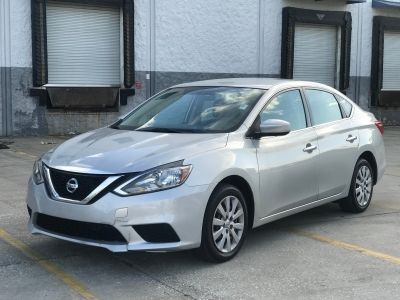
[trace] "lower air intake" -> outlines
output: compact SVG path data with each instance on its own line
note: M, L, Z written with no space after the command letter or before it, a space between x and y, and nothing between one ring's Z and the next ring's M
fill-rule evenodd
M36 225L49 232L66 236L73 238L81 238L94 241L101 242L128 243L119 231L111 225L78 221L60 218L38 213L36 217Z
M180 240L178 236L174 230L169 224L163 223L157 224L135 225L134 224L133 228L146 242L155 243L166 243L179 242Z

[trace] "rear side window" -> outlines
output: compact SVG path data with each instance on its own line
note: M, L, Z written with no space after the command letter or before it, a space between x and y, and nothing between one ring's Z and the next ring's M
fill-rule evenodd
M350 117L352 110L352 104L345 99L337 95L337 98L344 112L346 117Z
M342 119L342 114L339 105L334 96L330 93L320 90L316 90L306 89L305 94L308 100L309 105L313 122L313 125L318 125Z

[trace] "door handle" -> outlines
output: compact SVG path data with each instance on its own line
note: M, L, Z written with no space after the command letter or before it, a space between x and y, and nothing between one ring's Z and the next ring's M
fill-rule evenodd
M302 150L305 152L306 152L310 153L317 149L317 146L313 145L309 143L305 146L307 147Z
M345 140L348 142L352 143L358 138L355 136L349 135L347 139Z

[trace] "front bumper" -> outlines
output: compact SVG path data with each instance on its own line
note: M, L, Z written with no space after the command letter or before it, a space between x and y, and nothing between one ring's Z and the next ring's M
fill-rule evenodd
M114 252L123 252L132 250L160 251L189 249L200 247L203 217L210 194L208 190L208 185L194 186L183 185L176 188L158 192L128 197L121 197L109 192L94 203L87 205L68 203L51 199L46 190L44 184L37 185L30 179L28 184L27 205L31 211L31 215L28 226L29 231L34 234L42 234L77 243L102 247ZM38 225L37 218L39 214L63 219L88 223L109 225L116 229L126 241L110 242L66 234L44 228ZM133 228L138 225L148 225L151 224L169 224L179 238L179 242L148 242Z

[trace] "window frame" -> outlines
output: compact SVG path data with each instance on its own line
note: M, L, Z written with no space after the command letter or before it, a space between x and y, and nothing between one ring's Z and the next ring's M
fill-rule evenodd
M342 121L346 119L344 111L341 105L337 99L336 94L332 92L325 90L321 88L313 87L302 87L303 93L304 91L304 96L307 103L310 115L311 123L312 125L310 126L314 127L323 126L327 124L331 124ZM305 92L307 90L315 90L326 93L331 94L337 103L341 114L341 119L336 120L319 124L313 124L315 123L312 115L311 104L310 106L309 100ZM352 110L353 112L353 107Z
M339 56L340 60L338 63L339 67L339 75L338 86L340 91L344 92L349 88L350 76L350 64L352 24L352 17L350 12L346 11L327 11L303 9L290 7L284 7L282 14L282 32L281 55L281 78L293 79L294 53L295 27L297 23L333 25L340 27L340 32L341 42L339 46L340 50Z
M342 96L341 96L337 94L332 94L334 95L336 99L339 104L340 108L342 112L343 119L347 119L352 117L354 109L354 105L347 99ZM340 102L340 98L344 100L346 102L351 106L350 115L349 113L348 117L343 106Z
M399 107L400 103L399 99L400 95L400 91L383 91L383 73L384 51L384 37L385 31L400 31L400 18L378 16L373 17L372 49L371 74L371 107Z
M123 69L123 83L118 87L109 87L117 90L117 100L111 110L113 111L121 105L126 105L128 97L135 94L134 83L135 83L134 30L134 4L133 0L57 0L57 1L71 4L75 3L108 6L122 8L122 29L121 35L123 35L122 47L123 54L122 58L123 62L123 66L119 66ZM53 108L50 99L48 91L44 86L48 83L47 32L46 14L47 0L31 0L32 47L32 79L33 86L30 90L30 96L39 96L39 105L49 108ZM88 93L88 89L99 95L103 94L95 87L87 87L83 86L78 88L84 93ZM83 110L99 110L106 111L111 109L95 107L91 109L90 106ZM57 92L63 93L66 92L61 89ZM83 108L77 108L79 111ZM67 108L72 110L75 108Z
M301 87L292 87L294 88L290 88L279 91L274 94L266 101L265 105L261 108L257 114L257 115L250 128L254 126L258 119L261 121L260 115L271 102L274 99L280 95L286 92L289 92L295 90L299 91L303 106L305 117L306 123L306 127L301 129L295 130L291 130L289 134L292 132L298 132L309 128L312 127L311 118L305 98ZM265 138L264 136L260 139Z

